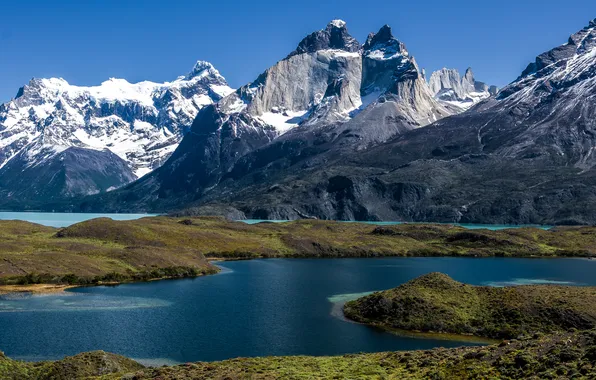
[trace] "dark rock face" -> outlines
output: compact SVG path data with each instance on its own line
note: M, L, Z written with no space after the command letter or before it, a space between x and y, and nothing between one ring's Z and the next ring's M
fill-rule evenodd
M295 51L290 54L289 56L307 53L312 53L320 50L333 49L344 50L350 52L358 52L361 47L360 43L348 33L345 22L341 20L334 20L329 23L325 29L312 33L301 41Z
M3 199L2 204L8 204L18 202L22 199L44 199L50 201L66 198L81 194L91 194L103 192L117 188L134 180L134 175L125 161L107 150L97 151L75 147L71 147L57 153L53 148L43 148L41 154L45 156L44 161L31 163L28 158L26 153L20 154L12 160L0 170L0 193Z
M354 95L355 76L340 78L335 73L358 73L353 58L337 60L337 66L324 66L324 72L335 74L323 89L327 101L316 106L299 126L281 135L272 128L266 133L260 116L273 102L270 91L258 92L277 76L270 70L255 82L198 117L191 133L164 169L118 193L118 202L108 197L87 204L95 210L99 204L114 207L180 208L186 206L261 219L290 219L312 217L327 219L427 221L433 222L577 224L596 223L596 173L593 149L596 144L596 104L590 100L596 92L596 63L593 57L596 28L591 24L570 38L569 43L539 56L530 70L493 97L480 102L464 113L442 119L441 108L403 44L392 37L388 26L369 37L361 53L360 101L375 93L371 102L351 112L348 120L332 122L326 116L343 109L339 105ZM473 80L469 70L459 83L474 90L483 89L495 95L498 89ZM319 52L292 56L288 59L301 63L321 57ZM217 112L231 104L246 105L247 111L236 113ZM288 91L292 104L301 104L307 97ZM289 61L283 61L274 68L280 74ZM347 71L331 71L328 67L349 67ZM274 80L270 86L288 85ZM161 194L151 198L140 194Z

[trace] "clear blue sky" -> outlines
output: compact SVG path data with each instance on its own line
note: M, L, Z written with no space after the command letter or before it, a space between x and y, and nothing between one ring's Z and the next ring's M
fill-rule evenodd
M289 53L306 34L322 28L332 19L339 18L346 20L351 34L363 42L369 32L376 31L385 23L393 27L395 35L405 43L420 65L430 71L446 66L464 70L468 66L473 66L477 79L501 86L516 78L525 66L538 54L564 42L570 34L587 25L590 19L596 18L596 0L540 0L465 0L377 1L353 0L249 1L237 0L195 1L59 0L5 1L0 7L0 101L9 100L31 77L63 77L72 84L85 85L98 84L110 77L121 77L133 82L142 80L165 81L187 73L198 59L211 61L234 87L247 83L268 67Z

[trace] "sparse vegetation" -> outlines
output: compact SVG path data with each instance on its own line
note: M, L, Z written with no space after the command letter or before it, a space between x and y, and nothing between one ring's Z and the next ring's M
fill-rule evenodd
M243 358L208 363L189 363L177 366L146 368L117 356L112 355L114 366L98 365L99 361L86 359L87 356L110 355L103 353L83 354L57 362L27 363L0 358L0 379L30 379L35 380L92 378L105 380L126 379L142 380L147 379L231 379L417 379L592 379L596 377L596 330L589 330L540 335L483 347L470 347L450 349L441 348L423 351L395 352L347 355L332 357L311 357L305 356L283 357Z
M189 218L149 217L132 221L115 221L105 218L92 220L61 229L57 229L19 221L0 221L0 284L92 284L104 282L139 281L165 277L180 277L214 273L217 269L207 262L207 258L237 259L280 257L377 257L382 256L549 257L561 256L596 257L596 227L559 227L549 231L533 228L512 229L499 231L471 230L449 225L406 224L382 227L359 223L345 223L330 221L304 220L285 223L269 223L250 225L214 217Z
M143 369L145 367L130 359L117 355L100 351L84 353L57 361L51 362L32 362L12 361L0 352L0 379L7 380L69 380L94 378L111 374L123 374Z
M591 379L596 377L596 289L587 287L527 286L504 288L476 287L459 283L442 274L435 273L420 277L395 289L377 293L349 303L345 307L346 315L352 319L382 327L424 331L456 333L507 339L501 343L487 346L405 352L360 354L331 357L282 357L242 358L210 363L188 363L183 365L157 368L146 368L132 360L101 352L86 353L54 362L31 363L14 361L0 354L0 379L56 379L317 379L517 379L524 378L547 379ZM331 222L328 230L325 222L298 222L282 226L269 224L254 227L212 219L199 219L187 224L165 218L158 218L114 229L114 222L101 220L74 226L61 232L59 237L46 231L41 232L48 241L59 240L89 241L96 244L150 247L188 249L194 244L199 253L214 240L226 235L221 252L211 251L214 256L232 253L231 247L243 236L262 242L261 250L245 250L247 254L264 257L269 248L277 245L291 253L296 246L278 243L295 241L296 236L319 236L328 243L340 229L362 245L367 236L382 236L386 239L409 239L426 242L430 254L437 254L451 242L501 244L503 236L509 236L510 247L521 246L520 242L532 240L530 232L543 235L539 244L547 244L549 234L557 235L544 247L568 247L579 243L565 240L579 232L575 229L547 232L532 230L500 233L476 232L469 234L460 229L446 226L421 226L384 229L382 234L376 227L360 225L339 226ZM195 274L165 267L148 277ZM589 237L581 242L582 249L590 250L590 228L578 233ZM105 273L105 280L122 281L121 272ZM63 277L63 281L78 282L78 278L73 275ZM181 233L190 238L178 241L174 237ZM179 228L198 228L188 233L180 232ZM322 250L339 256L343 250ZM143 271L139 270L130 274L142 279ZM304 235L293 235L298 230ZM554 252L546 248L542 252Z
M585 330L596 328L596 288L546 285L505 287L501 288L468 285L460 283L441 273L431 273L413 280L394 289L376 293L347 303L344 308L345 315L349 318L357 321L382 327L412 331L463 334L500 339L513 339L522 336L531 336L537 333L549 333L567 331L572 329Z

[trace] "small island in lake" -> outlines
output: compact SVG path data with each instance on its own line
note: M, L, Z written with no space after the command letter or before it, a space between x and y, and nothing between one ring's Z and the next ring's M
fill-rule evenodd
M344 307L345 316L352 320L385 328L412 331L473 335L480 337L499 339L513 339L523 336L531 336L537 333L549 333L567 331L574 329L585 330L596 328L596 287L541 285L530 285L506 287L473 286L458 282L443 273L431 273L415 279L394 289L375 293L357 300L348 302Z

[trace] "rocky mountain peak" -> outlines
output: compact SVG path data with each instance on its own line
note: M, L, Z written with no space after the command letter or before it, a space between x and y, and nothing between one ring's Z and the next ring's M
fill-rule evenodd
M567 43L557 47L538 56L535 61L529 64L518 80L525 77L536 74L543 70L547 71L539 75L547 75L556 70L557 67L563 65L563 62L577 58L578 56L582 56L596 48L596 21L592 20L589 25L578 32L570 36ZM508 93L502 94L507 95Z
M343 20L334 20L329 23L325 29L314 32L309 35L302 40L295 51L290 54L290 56L307 53L311 53L322 50L334 49L347 51L348 52L358 52L361 48L360 43L353 37L349 33L346 24Z
M381 44L386 43L394 39L390 25L385 24L377 33L370 33L364 46L365 51L376 44Z
M347 23L344 21L340 19L336 19L331 21L330 22L327 26L327 29L331 28L335 28L342 29L346 27Z
M213 76L220 76L220 74L210 62L200 60L196 62L196 63L190 73L186 77L187 80L198 77Z
M376 60L392 60L409 56L405 45L393 36L391 28L389 25L384 25L378 32L369 34L366 42L363 48L364 52L363 53L364 57ZM414 63L413 59L409 59L412 63Z
M464 80L465 79L471 83L474 83L474 74L471 67L468 67L466 71L464 76Z

